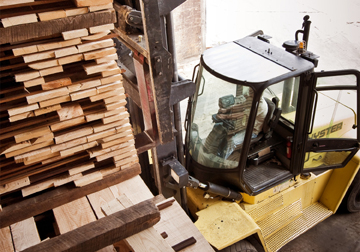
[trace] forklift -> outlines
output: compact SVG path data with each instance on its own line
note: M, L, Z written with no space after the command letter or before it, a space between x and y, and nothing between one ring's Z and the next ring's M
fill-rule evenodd
M259 31L244 38L208 49L202 54L199 65L195 67L192 81L177 75L171 11L184 1L154 1L121 1L117 7L119 40L117 45L120 62L124 71L124 87L129 96L129 109L142 171L142 177L152 191L168 197L175 197L192 218L200 231L216 251L277 251L287 243L336 212L341 203L351 212L360 211L360 180L358 171L360 160L356 155L359 148L360 134L358 112L360 108L360 72L356 70L344 70L325 72L315 72L319 57L308 50L310 27L309 15L304 17L303 29L296 31L294 40L286 41L281 49L269 43L270 37ZM185 127L185 144L183 144L178 102L189 96ZM139 31L145 36L145 44L142 48L135 39ZM251 244L261 244L260 248L256 248Z

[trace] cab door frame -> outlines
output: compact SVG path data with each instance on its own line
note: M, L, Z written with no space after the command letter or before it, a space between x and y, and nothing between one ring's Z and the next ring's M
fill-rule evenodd
M313 139L308 136L313 133L313 129L316 112L318 93L322 91L347 90L351 90L356 91L356 113L359 113L360 109L360 72L357 70L349 70L345 70L314 72L313 71L311 81L312 99L313 105L308 107L307 114L311 116L308 127L307 138L304 150L305 158L303 162L305 163L306 159L306 153L327 153L331 152L335 153L346 152L347 156L342 160L340 162L311 168L306 168L302 164L301 173L332 169L337 168L341 168L345 166L357 152L359 150L360 136L360 117L355 114L355 120L353 128L356 128L356 138L317 138ZM346 75L354 75L356 78L356 83L353 85L325 85L317 86L319 78L327 77L344 76Z

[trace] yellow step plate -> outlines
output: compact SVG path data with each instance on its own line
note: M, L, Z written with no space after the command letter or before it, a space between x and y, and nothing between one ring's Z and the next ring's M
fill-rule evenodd
M280 229L266 238L265 237L265 242L268 250L272 252L277 251L286 244L311 228L317 224L333 214L333 212L324 206L320 203L315 203L304 209L303 208L303 212L304 213L284 227ZM274 219L274 225L276 225L276 219Z

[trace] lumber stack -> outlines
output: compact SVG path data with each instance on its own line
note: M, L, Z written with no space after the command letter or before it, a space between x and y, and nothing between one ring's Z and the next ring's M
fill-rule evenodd
M79 20L86 20L92 17L93 21L83 23L74 30L66 26L59 34L57 29L51 36L35 37L42 32L37 30L32 34L28 34L31 40L1 45L1 67L0 120L1 125L0 142L0 185L0 196L20 189L24 197L52 187L56 187L73 182L78 188L102 179L108 175L130 167L138 162L131 126L129 122L129 115L125 107L126 103L121 72L116 62L117 58L111 31L114 27L112 1L106 0L101 1L83 0L70 1L34 0L15 1L1 0L0 5L1 19L4 26L3 31L10 28L31 25L35 23L45 23L54 20L64 24L70 21L69 16ZM26 23L10 22L10 27L6 27L6 18L19 17L19 13L26 12L30 5L34 19L32 24L26 19ZM90 12L95 15L86 17ZM99 21L95 17L104 17ZM46 7L51 4L51 11Z

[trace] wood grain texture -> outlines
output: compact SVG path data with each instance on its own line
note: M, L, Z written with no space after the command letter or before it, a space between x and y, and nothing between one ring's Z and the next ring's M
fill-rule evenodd
M72 0L77 7L91 6L96 5L103 5L108 4L113 2L113 0Z
M14 244L16 252L21 251L25 249L40 243L41 242L37 229L34 218L32 217L16 223L10 226Z
M0 28L0 32L2 35L0 38L0 44L10 43L22 41L40 37L50 36L54 34L59 34L65 31L69 31L84 28L102 25L102 24L115 23L116 21L116 15L113 9L103 11L87 13L82 15L78 15L64 18L40 22L19 25L6 28Z
M112 244L152 226L160 220L160 213L151 200L148 200L96 221L68 232L62 235L43 242L38 245L23 251L25 252L36 251L63 251L65 250L70 252L79 251L94 251Z
M6 18L1 19L2 25L3 23L4 28L15 26L23 24L33 23L38 22L38 20L36 14L29 14L25 15L18 16Z
M14 251L11 234L10 229L9 227L4 227L0 229L0 251L12 252Z
M92 211L91 207L86 197L83 197L53 209L53 211L57 225L58 225L60 233L63 234L70 231L85 225L86 224L96 221L96 218Z

